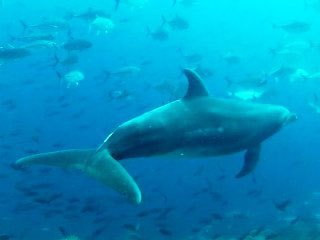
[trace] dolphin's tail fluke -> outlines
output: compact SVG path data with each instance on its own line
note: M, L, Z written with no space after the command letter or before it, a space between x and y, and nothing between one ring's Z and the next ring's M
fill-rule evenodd
M131 202L137 204L141 203L141 193L138 186L134 180L122 166L119 162L112 158L112 157L106 149L99 151L95 149L89 149L81 150L75 149L73 150L68 150L38 154L19 159L15 164L32 164L47 165L81 170L104 184L122 194Z

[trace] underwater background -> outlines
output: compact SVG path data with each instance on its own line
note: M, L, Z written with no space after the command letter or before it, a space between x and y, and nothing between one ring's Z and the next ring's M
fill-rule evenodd
M320 192L319 163L320 103L318 97L320 93L320 0L272 0L268 1L238 0L215 1L211 0L104 0L69 0L41 1L2 0L0 10L0 117L1 121L0 130L0 239L43 240L74 239L142 240L147 239L203 239L320 239ZM135 178L143 192L143 203L135 207L120 196L96 181L76 171L44 167L19 167L14 164L17 159L32 154L74 148L96 148L120 124L132 118L183 96L188 83L182 73L182 68L191 68L198 72L212 95L227 98L282 105L298 115L298 120L264 142L260 161L254 173L240 180L234 177L242 165L243 153L213 158L195 159L134 159L121 162Z

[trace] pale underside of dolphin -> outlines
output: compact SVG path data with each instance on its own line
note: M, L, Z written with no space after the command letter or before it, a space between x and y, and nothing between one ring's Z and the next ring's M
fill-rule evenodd
M140 203L142 199L140 189L134 180L122 166L119 162L125 159L144 157L159 157L174 156L178 158L195 157L193 158L220 156L245 151L244 165L236 177L242 177L253 171L259 159L261 143L288 123L297 118L284 107L275 105L253 103L236 100L217 98L209 95L199 76L193 70L185 69L184 71L189 83L186 95L180 99L145 113L122 124L112 132L98 149L86 149L82 150L76 149L38 154L19 159L16 164L41 164L81 170L101 182L126 196L128 200L134 203Z

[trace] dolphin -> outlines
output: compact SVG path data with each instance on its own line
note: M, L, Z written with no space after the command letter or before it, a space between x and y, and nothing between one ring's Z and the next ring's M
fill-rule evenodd
M245 151L243 167L235 177L239 178L245 176L252 172L259 160L261 143L289 123L296 119L296 115L290 112L287 108L276 105L262 104L230 99L219 98L210 96L200 77L194 70L184 69L184 73L188 80L188 88L184 97L136 117L118 126L97 149L74 149L55 152L42 153L25 157L18 160L16 164L41 164L68 168L79 169L122 194L132 203L139 204L142 200L141 191L134 180L120 163L124 159L143 157L158 157L175 156L179 158L210 157L230 154Z

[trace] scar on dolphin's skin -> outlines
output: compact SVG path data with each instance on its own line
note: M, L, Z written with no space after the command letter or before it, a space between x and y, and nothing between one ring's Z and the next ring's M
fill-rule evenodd
M141 191L134 180L120 163L122 160L140 157L156 157L176 156L177 158L210 157L226 155L245 150L244 165L236 177L239 178L247 175L254 170L258 162L262 142L278 131L284 126L296 119L296 115L284 107L276 105L264 104L228 99L218 98L210 95L197 73L189 69L185 69L184 73L188 80L188 88L184 97L136 117L122 124L111 133L98 149L74 149L55 152L43 153L25 157L18 160L16 164L39 164L78 169L84 172L122 194L132 203L139 204L142 200Z

